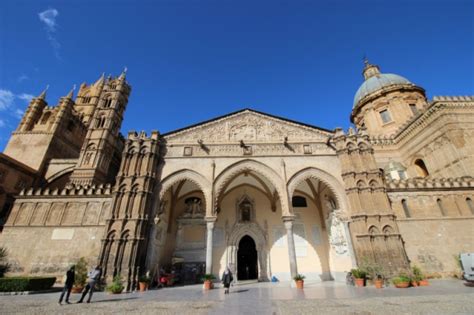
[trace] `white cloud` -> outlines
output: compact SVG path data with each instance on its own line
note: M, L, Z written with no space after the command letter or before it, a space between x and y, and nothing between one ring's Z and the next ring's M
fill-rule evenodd
M8 90L0 89L0 111L8 109L13 103L15 95L10 91Z
M23 117L24 111L20 109L16 109L14 112L14 116L19 119L21 119Z
M47 10L46 10L38 14L40 20L45 23L46 27L49 32L55 32L57 24L56 22L56 18L59 14L59 13L56 9L52 8Z
M57 59L61 59L59 52L61 46L55 35L56 35L56 29L58 25L56 21L56 18L59 14L58 10L54 9L53 7L42 12L38 13L39 18L45 25L47 38L53 48L55 55Z
M17 81L20 83L24 81L29 79L29 78L26 74L22 74L18 77Z
M16 97L25 101L30 102L35 96L30 94L24 93L17 95Z

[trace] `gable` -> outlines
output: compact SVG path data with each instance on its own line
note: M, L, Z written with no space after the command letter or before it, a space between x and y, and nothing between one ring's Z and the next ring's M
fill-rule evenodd
M199 139L206 143L222 143L242 141L256 143L281 142L287 137L289 141L293 142L298 141L305 141L315 142L326 141L332 132L319 128L299 123L247 109L242 111L173 132L168 133L163 135L168 143L196 143Z

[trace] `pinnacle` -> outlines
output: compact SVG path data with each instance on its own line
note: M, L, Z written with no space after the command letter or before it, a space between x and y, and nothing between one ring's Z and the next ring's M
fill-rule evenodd
M38 97L38 99L45 100L46 96L46 91L48 90L49 86L48 84L46 87L41 93Z

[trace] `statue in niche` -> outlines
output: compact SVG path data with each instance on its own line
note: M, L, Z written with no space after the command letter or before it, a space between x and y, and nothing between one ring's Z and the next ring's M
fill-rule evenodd
M246 200L244 200L241 204L240 202L239 208L241 215L241 221L243 222L247 222L251 221L251 219L252 205L250 201Z
M344 225L343 221L341 219L342 215L342 211L339 209L329 209L330 212L326 220L326 224L329 229L329 241L331 245L335 250L337 254L341 255L347 253L348 249L348 245L345 234Z
M185 203L186 207L184 212L184 216L187 217L192 217L201 216L203 215L201 199L196 197L190 197L185 200Z

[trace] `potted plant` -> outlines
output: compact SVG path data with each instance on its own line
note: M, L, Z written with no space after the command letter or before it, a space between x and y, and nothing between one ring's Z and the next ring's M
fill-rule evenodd
M147 273L146 275L139 276L139 290L140 292L144 292L144 291L148 290L149 285L151 281L151 279Z
M120 274L119 274L115 276L112 283L108 286L107 287L107 291L113 294L121 294L124 289L124 285L123 287L122 280Z
M204 289L207 290L213 289L212 288L212 280L216 278L215 277L213 274L205 274L202 278L202 279L204 282Z
M81 293L86 283L87 279L87 263L85 258L81 257L75 265L75 279L74 284L72 290L73 293Z
M429 283L425 276L422 272L420 268L416 266L413 266L412 269L413 276L415 281L416 281L419 286L428 286L429 284Z
M304 282L305 276L301 274L297 274L293 279L295 280L296 286L299 289L303 289L304 285Z
M379 276L378 274L374 280L374 284L377 289L379 289L383 288L384 280L383 276L379 274Z
M352 269L351 272L354 278L354 282L357 287L363 287L364 285L365 279L367 275L366 271L359 268L355 268L357 269Z
M411 280L410 277L404 274L400 274L399 276L392 278L392 283L398 288L408 288L410 284Z
M374 284L376 288L382 288L384 283L384 270L382 266L377 263L373 261L368 259L367 257L363 257L360 266L361 271L365 271L369 279L371 279Z

